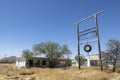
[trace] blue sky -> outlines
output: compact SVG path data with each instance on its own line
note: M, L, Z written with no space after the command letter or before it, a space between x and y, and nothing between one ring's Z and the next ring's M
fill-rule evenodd
M80 20L100 10L104 10L105 12L98 16L99 28L100 32L101 48L103 50L105 50L105 45L109 39L115 38L119 40L120 40L119 29L120 31L120 1L118 0L0 0L0 58L4 57L5 53L8 56L13 56L11 55L17 56L21 56L22 50L27 49L31 49L34 44L47 41L51 41L56 42L62 45L63 44L67 44L70 49L72 53L71 57L73 58L77 53L77 43L76 28L74 24L75 22ZM93 50L94 51L90 53L98 53ZM81 27L80 25L80 29L83 29L82 25Z

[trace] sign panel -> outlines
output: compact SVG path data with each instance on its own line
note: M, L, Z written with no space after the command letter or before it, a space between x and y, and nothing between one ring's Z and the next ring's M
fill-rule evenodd
M91 46L87 44L87 45L84 46L84 50L87 52L89 52L93 49L92 48Z

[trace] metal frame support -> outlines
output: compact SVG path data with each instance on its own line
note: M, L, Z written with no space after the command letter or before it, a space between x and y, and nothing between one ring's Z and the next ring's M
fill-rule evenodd
M96 28L98 41L98 47L99 55L100 63L101 71L103 71L102 61L101 56L101 52L100 41L99 34L98 25L97 14L94 15L94 16Z
M82 20L75 23L76 24L81 23L89 19L90 18L94 17L94 15L98 15L99 14L105 12L102 10L98 12L93 14L93 15L89 16L86 18L82 19Z
M77 33L78 43L77 47L78 49L79 63L79 70L81 69L80 65L81 67L80 58L80 46L81 44L85 44L86 42L82 43L80 41L80 36L83 36L90 33L91 32L89 32L86 31L89 31L95 29L97 30L95 30L96 34L97 40L88 41L90 42L94 42L98 41L98 47L99 55L100 63L101 71L103 71L102 61L101 54L100 41L99 36L98 23L97 19L97 15L104 12L103 10L102 10L98 12L93 14L94 15L88 16L88 17L83 19L83 20L76 22L75 24L77 28ZM89 19L90 18L94 18L95 22L95 27L91 28L87 30L85 30L81 32L79 32L79 24ZM86 32L88 32L87 33L83 33ZM87 42L87 43L88 43L89 42Z
M80 44L79 46L80 41L79 30L79 23L76 24L77 28L77 32L78 44L78 51L79 63L79 71L81 69L80 56Z

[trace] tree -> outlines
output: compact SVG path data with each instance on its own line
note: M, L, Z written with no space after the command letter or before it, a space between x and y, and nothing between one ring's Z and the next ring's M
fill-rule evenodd
M54 67L56 63L55 64L55 60L62 57L67 54L70 54L71 53L67 46L68 45L62 45L62 46L57 43L53 42L44 42L37 44L33 46L33 48L34 52L38 54L39 53L40 54L44 54L48 59L49 63L49 67Z
M29 58L30 57L34 57L33 51L32 53L29 49L25 49L27 50L23 50L22 53L22 57Z
M109 54L109 59L112 63L113 67L113 71L114 73L116 69L116 65L118 58L119 60L120 54L120 41L116 39L112 39L108 41L107 46L107 52L109 53L108 56Z
M106 51L102 51L101 53L102 57L101 55L102 59L102 65L104 68L104 70L107 70L108 66L109 58L109 53Z
M80 56L80 63L83 64L85 60L86 59L82 56ZM79 61L79 56L77 55L76 54L75 59L78 63Z
M72 63L71 59L67 58L65 64L65 66L71 66L72 64Z

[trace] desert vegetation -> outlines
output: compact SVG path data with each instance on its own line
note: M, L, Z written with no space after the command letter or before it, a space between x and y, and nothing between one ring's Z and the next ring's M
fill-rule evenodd
M34 45L33 47L33 51L28 50L30 49L24 50L23 49L22 56L23 57L28 58L37 56L38 54L40 57L41 54L45 56L44 57L48 58L48 63L49 67L55 67L56 65L56 64L55 60L60 59L66 58L67 59L66 64L67 65L71 65L70 61L69 56L71 53L71 52L67 45L63 44L65 45L61 45L58 43L49 41L47 42L42 42Z
M120 80L120 73L115 72L113 73L111 68L111 72L110 70L105 72L100 71L100 68L96 67L82 67L82 70L78 70L78 68L77 67L73 67L59 68L35 68L35 67L27 69L28 68L19 68L15 67L15 64L0 64L0 80Z

